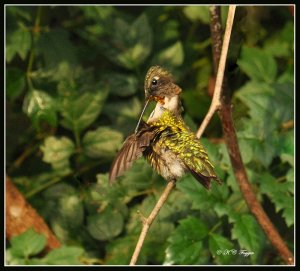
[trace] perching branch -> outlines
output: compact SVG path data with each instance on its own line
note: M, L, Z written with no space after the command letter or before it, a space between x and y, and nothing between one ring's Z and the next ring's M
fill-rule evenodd
M242 161L237 138L232 118L231 109L230 97L228 89L224 83L223 86L223 92L216 92L218 86L216 84L214 96L218 94L218 101L220 99L221 103L219 114L223 129L224 136L231 162L235 177L245 200L250 210L255 217L273 246L277 249L279 256L288 264L293 264L294 262L293 256L280 235L264 211L261 205L258 201L250 185L245 168ZM220 59L220 64L221 66L222 56L220 57L220 49L221 45L220 41L222 37L221 23L219 7L210 7L211 19L211 27L213 42L213 56L214 60ZM218 70L218 75L221 68L216 65L214 66L215 74ZM224 43L225 43L226 34L225 32ZM222 100L219 96L222 93Z
M158 214L164 203L167 199L173 188L175 188L175 182L171 181L169 181L165 189L148 218L144 218L143 221L143 227L137 244L134 252L131 259L130 264L131 265L135 265L139 255L144 242L146 236L151 225Z
M219 109L221 105L220 98L222 84L228 48L230 37L231 30L234 16L235 6L230 6L228 14L226 31L224 37L224 41L226 40L223 45L220 63L220 67L218 72L218 76L216 85L213 99L212 104L197 134L197 137L200 138L203 132L210 121L215 111ZM170 193L175 186L175 182L168 182L168 183L163 193L149 216L143 220L143 227L139 237L139 239L132 257L129 265L135 265L143 245L146 236L151 225L158 214L164 203L167 199Z
M236 6L232 4L229 8L227 19L226 28L224 36L222 49L221 51L220 60L218 65L218 69L216 81L215 86L214 93L211 105L209 109L209 110L196 134L198 138L200 138L215 112L221 107L221 98L220 100L222 90L222 86L224 74L227 55L229 44L231 33L234 17ZM218 60L214 58L214 65L216 65L216 61ZM217 24L216 29L216 30L221 28Z

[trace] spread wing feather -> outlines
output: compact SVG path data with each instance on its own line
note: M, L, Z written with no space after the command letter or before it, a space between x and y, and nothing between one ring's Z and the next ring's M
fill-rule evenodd
M155 135L153 132L151 127L146 123L142 121L139 131L135 134L130 135L124 142L122 147L119 151L114 160L111 167L109 175L109 181L112 182L119 176L121 175L131 167L134 161L142 156L143 152L149 145L151 141Z

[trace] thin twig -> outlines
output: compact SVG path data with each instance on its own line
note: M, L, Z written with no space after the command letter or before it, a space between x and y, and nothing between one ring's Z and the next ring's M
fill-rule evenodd
M276 249L283 260L288 264L293 264L294 260L292 255L282 238L264 211L261 205L255 195L248 180L247 174L241 157L237 138L232 118L230 98L229 92L226 84L223 84L222 91L221 107L219 113L223 129L224 136L234 173L238 184L245 200L250 210L264 231L267 237ZM222 36L222 31L220 28L211 26L213 32L212 36L213 40L213 49L214 59L218 59L219 49L221 45L219 41ZM218 23L219 25L221 21L220 16L219 7L212 7L210 10L212 19L210 24ZM217 66L214 66L215 74L217 71Z
M167 199L169 195L173 188L175 188L175 182L171 181L169 181L165 189L148 218L144 219L143 222L143 227L139 237L139 239L136 246L130 262L130 265L135 265L139 255L144 242L146 236L151 225L158 214L164 203Z
M225 33L224 36L222 49L219 63L218 67L218 71L215 86L214 93L211 105L208 112L196 134L198 138L200 138L215 112L221 107L221 101L220 97L221 97L222 86L227 56L232 27L235 13L236 6L232 4L229 8L228 13Z
M222 54L221 59L222 63L221 67L218 72L218 76L215 89L213 101L212 102L213 106L211 106L209 111L206 116L197 134L198 138L200 138L215 111L221 106L220 100L220 96L223 78L223 74L224 72L230 36L234 16L235 6L230 6L228 14L226 32L225 31L224 41L226 38L227 42L223 46L223 47L227 46L227 48L222 48ZM129 265L135 265L143 245L146 236L150 227L164 203L167 199L170 193L175 186L175 182L169 182L160 198L149 216L149 217L143 220L143 227L139 237L139 239L132 257Z
M36 151L39 146L38 144L32 145L34 144L30 144L29 146L25 148L24 152L22 152L22 154L8 167L7 172L10 174L16 169L20 167L25 160L35 151Z

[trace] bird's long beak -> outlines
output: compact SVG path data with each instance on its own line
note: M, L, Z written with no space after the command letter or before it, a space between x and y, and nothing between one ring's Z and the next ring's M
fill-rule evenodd
M145 111L151 99L149 98L147 98L145 102L145 104L140 116L136 127L135 129L135 133L137 133L139 126Z

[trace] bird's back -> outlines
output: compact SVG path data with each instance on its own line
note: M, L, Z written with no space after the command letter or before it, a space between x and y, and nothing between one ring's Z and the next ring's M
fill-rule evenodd
M149 147L145 150L144 155L155 170L166 179L169 180L173 178L177 179L181 177L185 172L190 171L197 180L207 188L210 188L211 179L219 180L214 172L214 168L209 160L208 155L200 141L196 136L186 125L180 115L176 115L169 110L165 110L161 116L150 124L152 128L156 131L156 135L153 139Z

